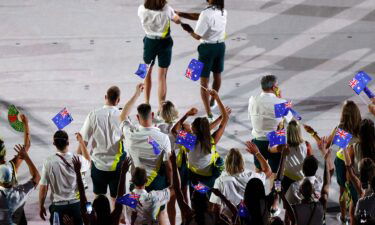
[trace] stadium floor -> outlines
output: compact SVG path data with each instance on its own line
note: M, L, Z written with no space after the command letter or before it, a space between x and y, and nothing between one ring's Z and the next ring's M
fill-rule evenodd
M6 120L8 104L16 104L29 116L32 136L31 156L40 170L47 155L53 154L52 135L56 129L51 119L64 106L73 114L74 122L66 128L71 137L71 149L75 150L74 132L78 131L89 111L103 104L105 91L111 85L117 84L122 89L121 106L132 95L136 84L141 81L133 74L142 59L142 39L144 34L137 16L137 8L141 1L127 0L50 1L44 0L0 0L0 136L5 139L9 158L13 155L13 145L22 141L22 135L12 130ZM224 103L234 110L219 149L222 156L232 147L244 148L243 142L250 139L251 126L247 114L248 97L260 92L259 79L261 75L270 73L278 75L284 97L293 101L296 109L303 116L303 122L312 126L322 135L327 135L338 122L342 101L352 99L358 103L364 116L369 116L365 105L350 89L347 84L357 70L364 70L370 74L375 72L374 32L375 18L375 2L371 0L270 0L227 0L228 17L225 68L221 93ZM203 111L197 85L183 77L184 71L191 58L196 58L198 42L194 40L177 25L171 26L174 43L172 64L168 74L168 99L173 101L183 114L192 105ZM338 224L335 218L338 208L338 187L334 176L330 192L328 224ZM170 5L177 10L198 12L204 8L205 1L169 0ZM46 224L39 220L37 190L26 203L26 213L30 224ZM24 180L28 178L27 167L22 165L19 179ZM252 157L245 153L248 168L253 168ZM152 96L152 104L156 107L156 82ZM306 140L313 142L311 138L305 133Z

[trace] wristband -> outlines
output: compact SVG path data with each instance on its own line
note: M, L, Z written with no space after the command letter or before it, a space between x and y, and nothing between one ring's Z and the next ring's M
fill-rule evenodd
M262 154L258 151L259 152L255 153L255 156L259 155L257 154Z

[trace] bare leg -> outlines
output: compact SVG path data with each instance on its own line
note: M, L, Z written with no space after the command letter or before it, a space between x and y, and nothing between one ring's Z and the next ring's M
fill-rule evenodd
M185 202L188 204L191 204L189 203L188 190L188 186L182 186L181 188ZM181 214L182 221L185 221L185 219L182 213Z
M354 216L355 210L355 204L354 206L353 201L351 201L349 210L350 218L350 225L355 225L355 214Z
M176 202L176 198L175 194L171 192L170 200L169 201L167 205L167 208L169 220L171 225L175 225L176 223L176 208L175 206Z
M341 214L340 217L341 220L344 221L346 217L346 200L347 199L343 198L344 190L345 192L345 187L340 186L340 190L339 201Z
M158 216L158 218L160 225L169 225L169 221L167 213L167 210L165 209L161 211L160 212Z
M167 84L166 79L168 68L159 68L159 77L158 91L159 105L159 109L158 111L160 112L163 101L165 101L167 92Z
M209 104L209 93L205 90L202 88L201 89L201 96L205 109L207 113L207 115L211 115L212 114ZM206 88L208 89L209 78L200 77L202 78L200 78L201 81L201 85Z
M213 78L214 78L212 86L212 89L216 90L219 94L219 92L221 85L221 73L213 73ZM210 105L211 107L214 103L215 101L212 97L210 101Z
M151 77L153 67L150 66L146 77L144 81L145 88L144 86L145 92L145 103L149 104L151 91L152 85L152 75Z

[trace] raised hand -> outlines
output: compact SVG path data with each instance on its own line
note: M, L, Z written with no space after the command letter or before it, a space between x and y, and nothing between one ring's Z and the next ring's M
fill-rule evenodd
M319 150L321 150L323 155L324 156L327 152L327 147L328 137L322 137L320 143L319 141L318 146Z
M197 109L193 107L193 108L190 109L186 114L186 116L193 116L197 114L198 113L198 109Z
M28 124L28 119L25 114L20 114L19 117L21 120L21 122L25 123L23 124Z
M143 83L139 83L136 87L135 95L139 97L143 91L144 89L144 84Z
M312 134L316 131L310 126L305 124L303 124L303 125L303 126L307 133Z
M76 172L80 172L81 170L81 163L79 157L75 156L73 156L72 161L74 169Z
M257 146L253 143L249 141L247 141L246 144L246 151L254 155L260 152L259 151L259 150Z
M210 95L215 99L219 98L218 92L216 90L212 89L210 89L209 92Z
M78 132L76 133L75 133L77 141L80 143L83 143L83 139L81 134Z
M228 116L232 113L232 109L230 107L226 106L225 109L228 115Z
M17 144L19 145L15 145L14 150L18 153L18 157L23 160L27 159L29 157L25 147L24 145Z

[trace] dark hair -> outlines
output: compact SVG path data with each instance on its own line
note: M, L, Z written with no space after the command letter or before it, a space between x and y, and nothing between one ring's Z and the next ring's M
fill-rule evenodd
M142 186L146 184L147 180L147 174L145 169L144 168L136 167L132 174L132 181L135 186Z
M215 6L216 7L221 10L224 10L224 0L211 0L211 5Z
M313 189L313 185L311 183L308 179L304 179L300 187L300 191L302 195L305 200L310 200L314 191Z
M111 220L110 213L111 215L110 203L108 199L105 195L98 195L93 202L92 206L95 211L97 218L97 224L99 225L103 225L108 224Z
M110 103L115 104L116 104L117 101L120 97L120 90L117 86L114 86L110 87L107 91L107 99Z
M338 127L353 135L354 137L358 137L359 135L359 131L361 120L361 114L359 109L355 102L349 100L344 103L341 114L340 122Z
M250 179L246 186L244 196L244 201L245 205L251 216L249 219L247 224L254 225L266 225L268 221L269 215L268 206L267 208L267 203L264 186L261 180L257 178L253 178L251 179ZM264 207L262 210L262 206Z
M363 158L360 163L360 179L363 189L367 189L368 185L372 180L374 176L375 178L375 164L373 160L369 158Z
M149 119L150 114L151 112L151 108L150 104L144 103L142 104L140 104L137 108L138 115L139 115L141 119L145 120Z
M193 131L197 137L198 142L201 144L202 151L208 154L211 153L212 144L211 142L211 138L210 125L208 119L205 117L198 117L193 121L192 126Z
M54 144L59 151L63 151L69 145L69 141L68 134L63 130L59 130L57 131L56 131L53 137L54 143Z
M275 84L276 84L277 80L276 76L272 75L266 75L261 78L261 86L263 91L268 91L272 89Z
M191 203L193 211L194 209L195 215L195 220L197 224L204 225L206 224L205 219L205 213L207 212L208 206L208 202L209 200L207 194L202 194L196 191L195 190L192 194Z
M5 151L6 151L4 141L0 139L0 152L3 153L4 150ZM0 160L5 160L5 154L7 152L4 152L4 154L1 154L0 156Z
M273 225L284 225L284 223L282 219L280 217L276 216L277 217L273 217L270 219L270 223L268 224Z
M359 133L360 141L360 147L362 154L362 158L369 158L375 161L375 130L374 123L372 120L368 119L364 119L361 121Z
M303 162L303 167L302 169L305 176L313 176L315 175L318 168L318 160L312 155L306 157Z
M375 177L373 177L373 179L371 181L371 186L373 191L375 192Z
M155 10L162 10L167 3L167 1L165 0L145 0L144 6L146 9Z

